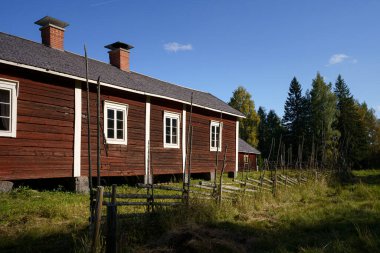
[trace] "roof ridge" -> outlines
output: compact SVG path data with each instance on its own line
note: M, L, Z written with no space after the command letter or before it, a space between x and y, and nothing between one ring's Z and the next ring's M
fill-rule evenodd
M187 87L183 85L173 83L163 80L160 79L155 77L149 76L150 75L140 73L135 71L130 71L132 72L139 75L146 76L146 77L154 79L168 84L177 86L183 88L190 90L204 93L211 94L211 93L205 91L199 90L192 88Z
M45 46L44 44L28 39L14 35L6 33L0 31L1 34L19 39L26 41L31 42L44 48L49 49L56 50L59 52L71 54L77 56L82 57L84 58L85 56L78 53L72 52L72 51L56 49L48 46ZM89 60L91 60L108 65L110 65L109 63L93 58L88 57Z

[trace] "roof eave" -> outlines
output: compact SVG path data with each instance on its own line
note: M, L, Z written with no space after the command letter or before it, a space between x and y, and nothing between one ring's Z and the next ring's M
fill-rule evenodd
M82 81L86 81L86 79L82 77L72 75L52 70L42 68L16 62L5 60L0 59L0 63L4 64L33 70L42 72L73 79L76 80ZM191 104L190 102L182 100L150 93L141 91L134 90L129 88L121 87L116 85L103 82L100 82L101 85L112 88L116 89L144 95L154 97L163 98L169 100L178 102L189 105ZM234 116L240 118L247 118L243 115L240 115L232 113L217 109L212 108L205 106L200 105L193 103L193 106L217 112L221 112L228 115ZM97 84L97 80L89 80L89 83Z

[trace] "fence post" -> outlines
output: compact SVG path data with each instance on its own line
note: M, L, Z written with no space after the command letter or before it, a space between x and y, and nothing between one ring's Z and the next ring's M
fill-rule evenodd
M111 203L107 207L107 225L108 229L107 233L106 252L109 253L116 253L117 251L116 235L117 221L117 215L116 194L116 185L114 184L113 183L112 188Z
M92 248L92 252L96 252L96 250L99 244L99 240L101 223L101 219L103 196L104 189L102 186L98 186L97 190L96 201L95 220L95 230L93 235Z

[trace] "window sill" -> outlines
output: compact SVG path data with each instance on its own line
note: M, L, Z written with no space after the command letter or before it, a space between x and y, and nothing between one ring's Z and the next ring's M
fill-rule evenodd
M1 132L0 130L0 137L17 138L16 137L16 133L14 132Z
M127 141L123 140L124 141L112 140L107 139L106 142L106 144L117 145L127 145Z
M175 144L177 145L165 144L164 143L164 148L177 149L181 148L178 146L180 145Z

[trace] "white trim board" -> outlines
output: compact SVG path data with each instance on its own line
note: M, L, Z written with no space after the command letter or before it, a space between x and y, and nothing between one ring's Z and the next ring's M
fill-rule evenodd
M239 138L239 122L237 119L236 124L236 138L235 143L236 141L235 145L236 143L235 150L236 148L235 153L235 177L237 176L238 168L238 160Z
M80 177L81 175L81 138L82 116L82 93L81 82L76 80L75 85L75 108L74 129L74 155L73 172L73 176L76 177Z
M86 81L86 79L81 77L76 76L55 71L51 70L47 70L39 67L36 67L28 65L4 60L0 60L0 63L23 68L29 69L46 73L73 79L75 80ZM140 94L153 97L162 98L173 101L178 102L189 105L192 103L178 99L172 98L165 96L135 90L128 88L122 87L107 83L101 82L99 83L103 86L126 91L138 94ZM216 112L221 112L220 110L211 108L209 107L200 105L193 103L193 106L205 109ZM243 116L223 111L221 111L225 114L230 115L241 118L245 118L245 116ZM96 84L97 84L97 80L89 80L89 83Z
M182 163L183 173L185 173L186 163L186 105L183 105L182 120Z
M150 97L147 97L146 101L146 105L145 124L145 172L144 183L147 184L151 181L149 173L150 167L149 158L150 160L149 154L150 156L150 124L151 108Z

